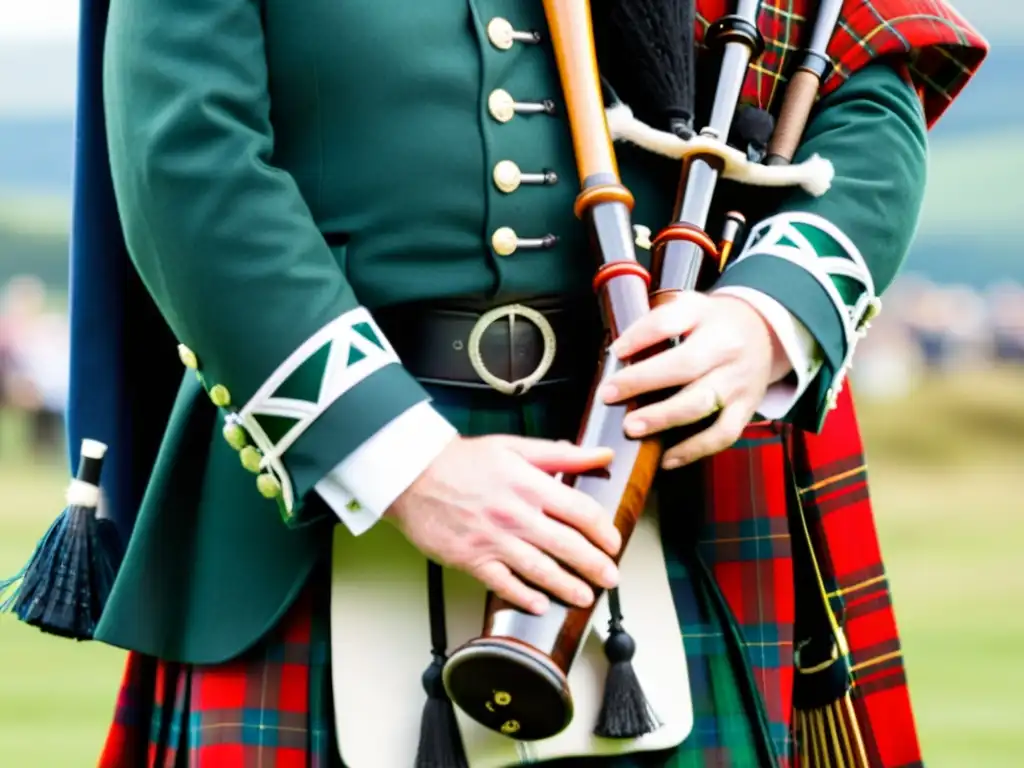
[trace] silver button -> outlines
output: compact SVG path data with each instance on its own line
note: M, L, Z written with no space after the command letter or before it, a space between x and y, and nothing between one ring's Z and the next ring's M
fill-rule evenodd
M515 102L511 94L502 89L496 89L489 94L488 103L488 109L493 118L499 122L505 123L510 121L515 115Z
M507 194L515 191L523 184L555 184L558 180L557 173L547 170L541 173L523 173L517 164L509 160L503 160L496 164L492 174L495 185L499 190Z
M534 114L541 113L554 114L556 110L555 102L549 98L539 102L516 102L510 93L500 88L491 92L488 98L488 109L493 118L499 122L505 123L510 121L517 114Z
M550 234L537 238L520 238L511 227L500 227L492 233L491 244L493 249L499 256L510 256L520 249L546 249L554 247L558 241L558 236Z
M500 256L510 256L518 249L518 237L515 231L509 227L499 227L492 235L491 242L493 250Z
M487 27L487 36L494 47L500 50L506 51L511 49L516 41L527 43L539 43L540 35L535 32L524 32L516 31L508 20L500 17L496 17L490 21Z

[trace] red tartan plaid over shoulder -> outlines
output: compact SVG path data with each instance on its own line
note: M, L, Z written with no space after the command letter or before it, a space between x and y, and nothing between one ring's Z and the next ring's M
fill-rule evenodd
M934 125L977 72L988 53L988 43L959 13L943 0L845 0L840 21L828 51L835 68L823 85L822 93L826 94L839 87L851 75L878 58L905 55L908 73L921 98L929 127ZM766 52L751 69L744 91L745 98L763 107L777 107L785 81L798 61L801 47L806 41L818 4L812 0L763 0L758 24L766 41ZM698 38L702 39L704 29L733 8L732 0L698 0Z

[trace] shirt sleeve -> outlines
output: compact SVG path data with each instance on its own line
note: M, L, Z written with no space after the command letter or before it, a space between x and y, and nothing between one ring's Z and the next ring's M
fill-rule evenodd
M424 402L410 408L358 448L316 485L316 490L353 534L357 536L369 530L392 504L422 473L457 435L457 430L428 403Z

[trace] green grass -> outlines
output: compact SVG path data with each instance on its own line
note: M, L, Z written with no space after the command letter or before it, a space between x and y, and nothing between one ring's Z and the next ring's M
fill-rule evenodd
M1010 371L984 376L952 376L932 381L908 401L860 404L868 442L876 512L895 594L918 719L930 768L1010 768L1019 764L1024 745L1024 706L1019 692L1024 688L1024 614L1014 608L1024 603L1024 570L1020 566L1020 544L1024 539L1024 515L1020 514L1024 480L1019 475L1024 418L1024 371ZM0 620L0 764L6 768L34 767L87 768L94 765L111 714L123 655L110 649L50 639L7 618ZM21 441L15 433L0 442L0 484L6 495L0 519L0 574L14 571L60 505L64 477L60 467L9 458L9 450Z

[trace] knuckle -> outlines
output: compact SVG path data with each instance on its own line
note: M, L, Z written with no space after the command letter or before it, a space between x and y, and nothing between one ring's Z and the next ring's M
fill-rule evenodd
M504 507L498 506L488 508L485 512L485 516L488 522L500 529L507 532L513 532L521 529L522 525L518 516L512 511Z

